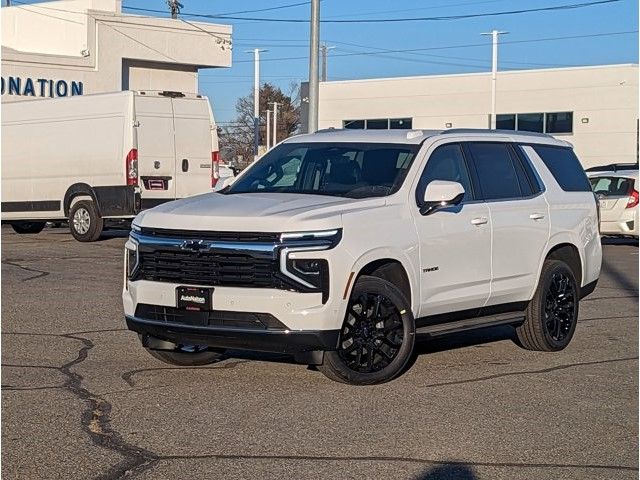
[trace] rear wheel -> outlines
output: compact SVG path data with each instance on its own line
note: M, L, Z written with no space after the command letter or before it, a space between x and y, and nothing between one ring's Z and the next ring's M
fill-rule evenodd
M388 281L376 277L360 276L353 289L340 335L338 350L325 352L323 364L317 367L322 373L332 380L355 385L367 385L383 383L391 380L401 373L409 360L413 350L415 339L415 324L409 303L399 289Z
M525 323L516 328L517 337L523 347L530 350L545 351L558 351L564 349L570 342L575 331L578 315L579 299L578 286L574 274L567 264L559 260L546 260L543 265L540 280L535 295L527 307Z
M174 350L158 350L146 349L151 356L167 364L179 366L199 366L211 364L219 361L223 358L224 350L210 350L207 346L197 345L177 345Z
M21 222L16 222L10 223L14 231L19 234L36 234L41 232L45 227L45 222L32 222L25 221Z
M89 200L81 200L73 204L69 212L69 225L71 233L75 239L81 242L89 242L96 241L100 236L103 230L103 220L98 213L97 209L93 201Z

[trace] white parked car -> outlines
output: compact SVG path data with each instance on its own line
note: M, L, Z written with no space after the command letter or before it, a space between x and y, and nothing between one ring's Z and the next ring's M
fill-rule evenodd
M226 348L291 353L300 362L314 364L331 379L354 384L373 384L387 381L402 373L414 349L416 334L439 335L493 325L514 325L520 343L529 350L558 351L568 346L576 328L579 300L594 290L600 272L601 254L596 203L588 180L569 144L542 134L469 130L425 131L377 131L329 130L287 139L238 176L234 183L224 190L166 204L137 215L126 247L123 297L127 326L139 334L143 345L155 357L170 364L195 365L215 362Z
M604 167L598 167L587 170L588 176L595 194L599 201L600 213L600 230L603 235L620 235L638 237L639 233L639 211L638 170L637 165L612 165Z

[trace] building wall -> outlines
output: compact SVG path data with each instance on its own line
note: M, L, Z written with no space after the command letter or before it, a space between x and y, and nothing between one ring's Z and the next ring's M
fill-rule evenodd
M573 111L573 133L557 135L573 144L585 167L616 162L628 163L637 161L638 83L638 65L614 65L606 66L499 72L497 83L497 114ZM491 103L491 75L474 74L411 77L327 82L320 83L319 128L341 128L344 120L386 118L413 118L412 128L421 129L470 128L488 128Z
M182 91L186 93L198 93L197 73L199 68L231 66L231 26L191 22L195 26L176 20L120 14L120 0L63 0L26 6L2 8L2 75L3 83L2 102L34 99L43 96L59 96L58 82L81 84L83 94L117 91L127 88L134 90L153 89ZM20 94L8 88L10 78L21 80ZM29 78L36 87L34 92L24 88ZM92 10L99 7L106 10Z

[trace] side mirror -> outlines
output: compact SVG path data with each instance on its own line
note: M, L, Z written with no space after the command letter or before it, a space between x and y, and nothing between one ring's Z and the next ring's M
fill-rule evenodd
M427 185L425 192L423 205L420 208L420 213L425 216L434 213L439 210L446 207L459 204L464 197L465 191L462 185L457 182L441 180L434 180Z

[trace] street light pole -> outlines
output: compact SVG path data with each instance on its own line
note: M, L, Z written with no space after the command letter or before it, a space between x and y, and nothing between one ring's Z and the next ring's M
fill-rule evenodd
M259 148L259 122L260 124L259 115L259 105L260 83L259 76L260 72L259 68L260 54L262 52L266 52L267 50L257 48L246 52L249 53L253 52L254 58L254 159L257 159Z
M320 15L320 0L311 0L310 37L310 52L309 75L309 99L308 122L308 132L313 133L317 131L318 125L319 77L318 67Z
M496 129L496 84L497 80L498 58L498 41L499 35L510 33L505 31L498 31L494 29L490 32L482 33L482 35L492 35L492 77L491 100L491 117L490 128L494 130Z
M273 145L275 146L277 143L277 122L278 106L281 104L277 102L271 102L271 105L273 105Z
M326 83L327 79L327 63L328 51L335 48L334 46L328 46L324 44L320 47L321 51L321 63L322 67L321 72L321 81Z
M270 135L271 123L271 110L267 109L266 112L266 143L267 151L269 151L271 147Z

